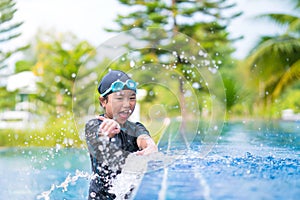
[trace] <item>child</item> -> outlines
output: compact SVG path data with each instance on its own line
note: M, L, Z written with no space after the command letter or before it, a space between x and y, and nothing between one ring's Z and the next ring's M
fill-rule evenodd
M128 75L121 71L116 70L112 70L103 77L98 87L98 91L100 94L99 101L104 110L104 114L100 115L97 119L92 119L86 124L85 131L86 139L90 155L92 168L94 175L90 184L89 195L89 199L114 199L115 195L109 192L111 179L121 172L121 167L129 153L135 152L139 155L146 155L158 151L155 143L151 138L148 131L141 123L137 122L135 123L128 121L128 119L134 110L136 103L136 87L137 85Z

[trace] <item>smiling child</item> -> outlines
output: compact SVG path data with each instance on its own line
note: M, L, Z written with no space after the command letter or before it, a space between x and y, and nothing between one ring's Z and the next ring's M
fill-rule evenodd
M129 153L135 153L138 155L147 155L158 151L155 143L152 139L147 129L140 122L130 122L128 119L135 109L136 101L137 83L133 80L124 72L116 70L112 70L103 77L98 87L98 91L100 94L99 101L104 110L104 114L100 115L98 118L90 120L86 125L85 130L86 139L90 155L92 168L94 175L90 184L89 195L89 199L114 199L116 196L108 191L111 186L111 179L121 172L121 167Z

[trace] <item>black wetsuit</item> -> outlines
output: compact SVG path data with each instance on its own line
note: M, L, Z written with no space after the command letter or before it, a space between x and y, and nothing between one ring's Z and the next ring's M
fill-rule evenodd
M93 119L86 123L85 130L86 141L88 146L91 161L92 169L94 175L90 183L89 194L89 200L96 199L94 200L105 199L114 199L115 195L109 192L111 185L111 179L121 172L121 168L125 161L125 160L129 153L134 152L139 150L137 143L137 137L140 135L145 134L149 135L149 133L145 127L140 123L137 122L135 123L128 121L122 126L120 133L116 134L113 138L108 139L108 137L99 136L99 127L102 121L98 119Z

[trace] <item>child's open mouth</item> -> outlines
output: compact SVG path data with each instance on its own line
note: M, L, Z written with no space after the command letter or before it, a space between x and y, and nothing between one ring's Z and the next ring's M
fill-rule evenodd
M125 110L127 111L123 111L119 112L119 116L124 119L130 118L129 117L131 113L131 110Z

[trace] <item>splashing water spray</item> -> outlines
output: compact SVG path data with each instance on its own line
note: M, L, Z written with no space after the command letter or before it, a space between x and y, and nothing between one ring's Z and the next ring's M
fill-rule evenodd
M76 77L73 95L73 112L78 132L82 140L85 140L84 125L90 119L101 113L101 109L98 100L97 87L101 78L110 69L115 69L115 66L131 76L138 84L137 96L140 90L146 91L145 99L157 99L161 102L154 105L138 105L141 107L132 113L138 112L138 116L150 131L151 137L156 138L160 152L149 156L138 156L132 153L128 156L120 174L112 182L111 192L116 194L117 199L123 199L126 194L130 193L133 198L145 173L149 173L160 169L164 170L164 176L159 194L159 199L165 199L167 184L164 180L168 173L168 166L177 159L186 155L196 142L201 144L195 156L203 158L212 150L222 130L225 116L225 92L223 82L216 63L211 60L206 52L202 49L200 44L182 33L170 32L157 28L150 28L146 30L136 29L121 33L105 42L97 48L97 55L91 59L87 65L80 68ZM69 183L80 178L92 178L88 173L79 174L73 176L69 175L61 185L52 185L50 190L39 195L38 199L48 199L51 192L57 188L63 188L66 192ZM199 182L206 183L198 172ZM209 190L205 190L207 199L209 198ZM150 161L155 164L149 165Z
M79 178L83 178L90 179L91 177L91 175L89 173L76 170L75 175L73 176L70 174L68 174L68 175L64 181L58 185L56 185L52 184L50 190L42 192L42 193L37 196L37 200L38 199L50 200L50 194L56 189L61 189L61 187L63 192L64 192L68 191L68 187L70 183L75 183Z

